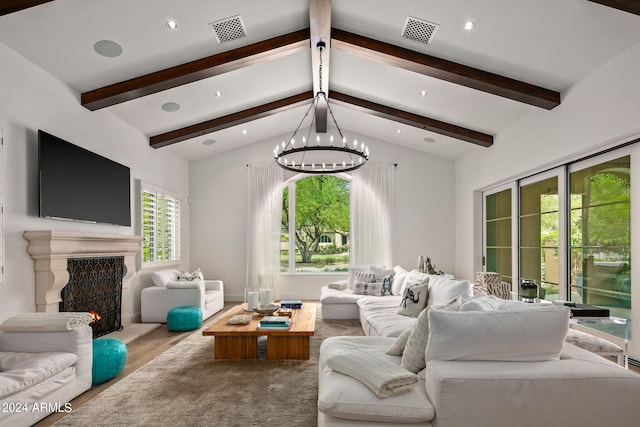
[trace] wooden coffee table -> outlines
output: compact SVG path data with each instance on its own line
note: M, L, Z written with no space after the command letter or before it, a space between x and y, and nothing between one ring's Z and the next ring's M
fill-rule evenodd
M244 312L245 303L238 305L229 310L226 314L208 328L203 331L203 336L215 336L214 355L216 359L257 359L258 355L257 348L257 341L259 336L267 336L267 359L271 360L294 359L310 359L310 336L314 336L317 303L304 302L301 309L292 309L293 314L290 329L285 331L273 330L258 330L259 321L263 316L253 312ZM253 315L250 323L246 325L230 325L226 322L233 316L239 314Z

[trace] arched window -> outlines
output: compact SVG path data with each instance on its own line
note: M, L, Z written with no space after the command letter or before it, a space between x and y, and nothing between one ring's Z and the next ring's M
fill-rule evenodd
M345 174L337 175L299 175L291 179L284 185L281 240L281 272L326 272L347 271L350 259L349 248L350 204L349 200L350 184L350 177Z

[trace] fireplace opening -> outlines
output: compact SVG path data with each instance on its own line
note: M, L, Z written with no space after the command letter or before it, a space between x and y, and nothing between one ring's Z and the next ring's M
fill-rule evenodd
M58 310L62 312L78 311L92 313L93 320L90 325L93 330L93 339L108 333L122 329L121 315L122 293L122 285L124 270L124 257L104 257L100 258L87 258L67 259L67 269L69 273L69 283L61 290L62 301Z

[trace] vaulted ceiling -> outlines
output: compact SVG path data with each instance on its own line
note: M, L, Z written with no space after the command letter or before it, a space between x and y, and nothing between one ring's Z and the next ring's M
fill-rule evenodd
M291 135L320 85L318 41L324 41L322 84L330 106L343 132L363 135L453 159L469 151L487 149L501 131L535 110L553 115L575 83L640 40L640 0L548 0L391 0L246 0L242 1L180 0L12 0L0 2L0 41L56 77L77 93L78 102L96 115L108 111L145 133L152 148L173 150L190 161L256 142ZM474 29L464 30L464 22L473 20ZM175 30L166 26L169 19L177 23Z

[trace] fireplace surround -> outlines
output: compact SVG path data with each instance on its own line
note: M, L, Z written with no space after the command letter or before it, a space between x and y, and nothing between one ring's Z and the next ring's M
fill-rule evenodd
M22 234L28 242L27 251L33 260L35 275L35 299L37 312L58 312L61 300L61 291L69 282L68 260L86 258L123 257L124 267L122 275L122 289L121 318L123 328L131 324L131 297L129 293L129 283L135 272L135 257L141 253L141 236L135 236L76 232L48 230L26 231Z

